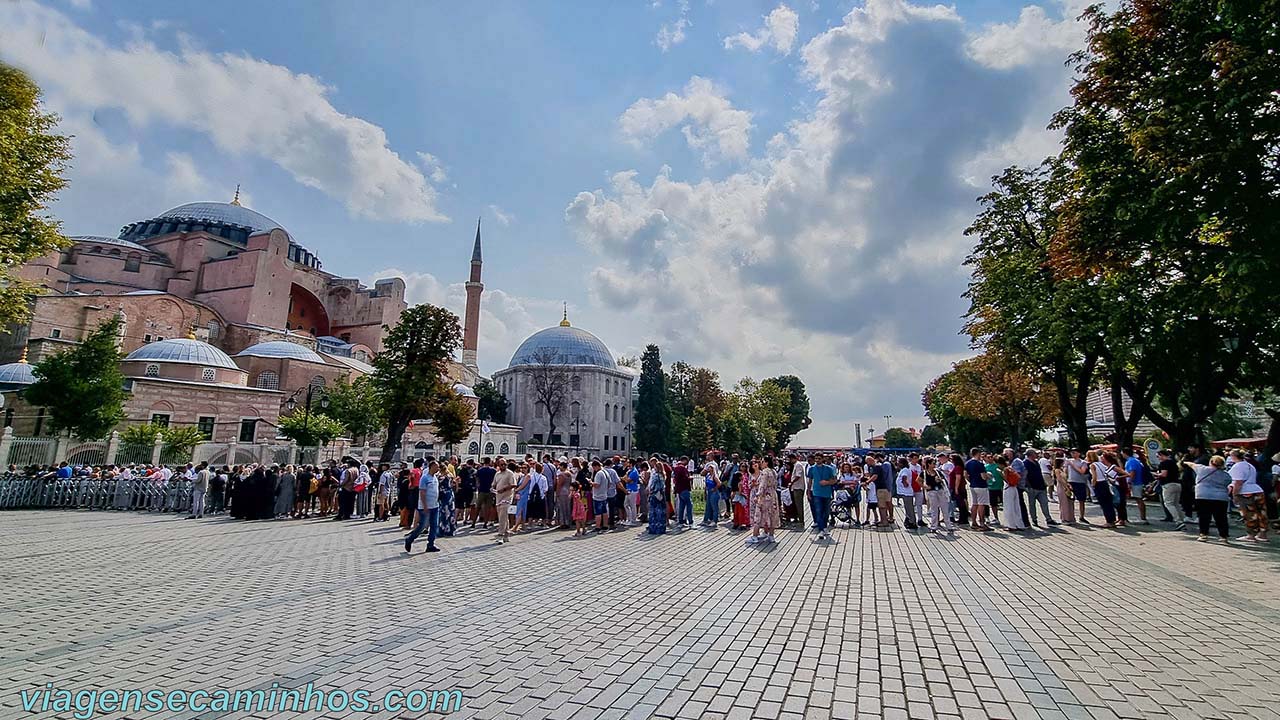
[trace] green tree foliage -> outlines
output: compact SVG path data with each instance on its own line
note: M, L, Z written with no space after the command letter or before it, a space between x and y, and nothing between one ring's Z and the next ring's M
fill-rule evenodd
M884 441L885 447L892 448L906 448L917 447L920 443L917 438L910 433L906 429L899 427L891 427L884 434Z
M349 383L343 379L337 380L325 393L330 403L323 413L338 422L348 437L364 442L384 427L383 403L370 376L361 376Z
M788 392L789 400L786 420L784 424L770 442L770 448L776 450L784 449L796 434L810 426L812 421L809 416L810 406L804 383L797 377L793 375L785 375L768 379L764 381L782 388Z
M686 423L685 434L685 448L692 456L701 453L715 446L715 429L712 416L706 408L696 407Z
M921 430L919 442L922 447L934 447L948 445L948 439L945 432L939 425L933 424L928 424Z
M1130 396L1142 393L1148 381L1160 407L1147 412L1179 448L1197 437L1231 390L1275 387L1280 367L1274 355L1280 344L1280 316L1268 311L1280 287L1280 175L1275 149L1280 146L1280 111L1274 99L1280 70L1275 3L1208 3L1197 0L1127 0L1111 11L1096 5L1083 14L1090 27L1087 47L1075 56L1074 102L1054 119L1064 133L1064 157L1071 170L1071 183L1052 242L1051 259L1059 274L1098 283L1119 276L1135 299L1126 305L1129 333L1110 332L1107 347L1132 350L1132 356L1110 369Z
M34 368L36 381L24 391L24 398L31 404L45 407L49 412L51 429L56 432L69 429L74 436L84 439L98 439L108 435L124 417L123 404L125 399L124 378L119 369L120 353L117 343L121 325L119 319L114 318L101 324L77 346L42 360Z
M24 320L30 315L29 300L38 290L38 286L21 280L12 271L24 263L65 246L68 241L61 235L60 224L46 212L55 195L67 184L63 176L70 158L69 138L52 132L58 121L58 116L41 112L40 91L22 72L0 62L0 327Z
M788 390L772 382L758 382L746 376L736 384L730 396L730 413L738 424L738 438L744 448L750 445L754 454L766 449L775 450L779 449L773 445L788 421L788 409L791 404L791 396Z
M123 445L152 447L155 443L156 439L160 437L164 429L164 426L152 423L127 426L120 434L120 440Z
M161 463L184 463L189 461L196 445L205 441L205 436L197 427L186 425L187 426L171 425L162 430L163 445L161 457Z
M472 406L459 395L453 394L452 398L447 399L438 406L431 418L433 432L440 441L447 445L455 445L461 443L469 436L475 416Z
M374 360L375 373L371 376L373 388L383 399L383 409L387 424L387 435L381 452L381 461L390 461L399 446L410 421L416 418L433 418L447 404L457 397L445 375L448 363L461 343L461 329L457 317L444 308L425 304L412 307L402 313L396 327L390 328L384 340L384 349Z
M641 373L637 384L638 396L634 419L634 440L636 447L651 451L665 451L671 449L672 418L667 396L659 346L650 343L646 348L641 358Z
M293 440L300 446L309 447L327 444L344 433L345 428L340 422L326 414L313 412L309 414L296 410L290 414L279 419L277 430L279 435Z
M495 384L488 379L482 378L474 385L473 390L479 398L478 413L479 419L499 423L506 423L509 409L509 401L499 390Z
M922 394L922 401L929 418L944 430L955 448L963 452L972 447L991 447L1002 443L1001 438L1007 436L1007 429L995 420L967 415L958 410L952 399L957 385L961 382L960 373L954 368L931 381Z

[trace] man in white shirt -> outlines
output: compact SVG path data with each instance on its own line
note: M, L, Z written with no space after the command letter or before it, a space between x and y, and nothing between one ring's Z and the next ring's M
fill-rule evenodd
M593 472L592 483L592 496L593 514L595 518L597 532L605 532L609 514L608 501L608 490L611 479L609 474L605 472L599 460L592 460L591 467Z
M807 477L809 465L804 456L800 456L795 462L792 468L791 480L789 488L792 500L790 510L792 514L792 520L796 521L803 528L805 523L804 506L807 496Z

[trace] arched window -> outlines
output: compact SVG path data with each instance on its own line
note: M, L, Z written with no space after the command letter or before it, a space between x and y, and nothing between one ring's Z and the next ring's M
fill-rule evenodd
M581 407L580 403L575 401L570 406L570 419L577 419L580 417L580 413Z
M126 257L123 270L127 272L139 272L142 258L140 253L134 252L130 252Z
M313 387L320 388L324 388L326 385L326 381L324 377L319 375L316 375L311 379L310 384Z
M626 422L627 420L627 407L623 405L622 409L622 413L621 418L622 422Z
M535 403L535 417L540 418L544 417L544 405L541 403Z
M279 390L279 377L277 373L273 371L268 370L260 373L257 377L255 385L260 389Z
M573 376L571 379L571 390L576 392L581 390L581 378L578 376Z
M210 322L207 324L208 338L209 343L218 340L219 330L219 325L215 322Z
M613 418L614 422L619 422L620 414L620 406L615 405L613 409Z
M208 367L202 369L202 381L207 382L214 382L216 379L216 373L214 368L206 368Z
M510 453L509 443L503 442L499 449L499 454L505 455Z
M479 455L480 451L480 446L478 442L473 441L469 443L468 450L468 455Z
M494 444L491 442L486 442L484 452L487 455L493 455L495 452Z
M604 408L604 421L608 421L610 417L610 405L607 403L605 403Z
M144 374L145 377L159 377L159 365L152 363L154 364L149 364L145 367Z

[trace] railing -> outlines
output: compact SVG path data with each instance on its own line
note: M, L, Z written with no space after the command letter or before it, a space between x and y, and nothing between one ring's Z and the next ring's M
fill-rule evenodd
M20 466L52 464L55 460L57 442L56 438L18 438L14 437L5 460L6 464L12 464Z

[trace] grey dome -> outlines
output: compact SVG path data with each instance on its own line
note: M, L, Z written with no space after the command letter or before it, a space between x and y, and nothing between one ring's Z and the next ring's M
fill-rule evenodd
M262 232L281 227L278 223L262 214L238 204L221 202L194 202L181 205L160 214L159 218L179 218L236 225L250 228L255 232Z
M617 366L607 346L590 332L563 324L542 330L532 335L521 344L512 357L509 367L536 365L546 362L559 365L590 365L615 370Z
M35 382L33 370L33 366L24 362L14 362L0 365L0 385L29 385Z
M192 339L168 339L147 344L130 353L124 360L129 361L144 361L182 363L235 370L241 370L225 352L207 343Z
M478 397L472 388L463 383L457 383L453 386L453 390L461 396L465 398L474 398Z
M253 345L237 353L236 357L256 357L292 359L321 364L325 364L324 360L320 355L308 348L299 344L287 341L269 341Z

